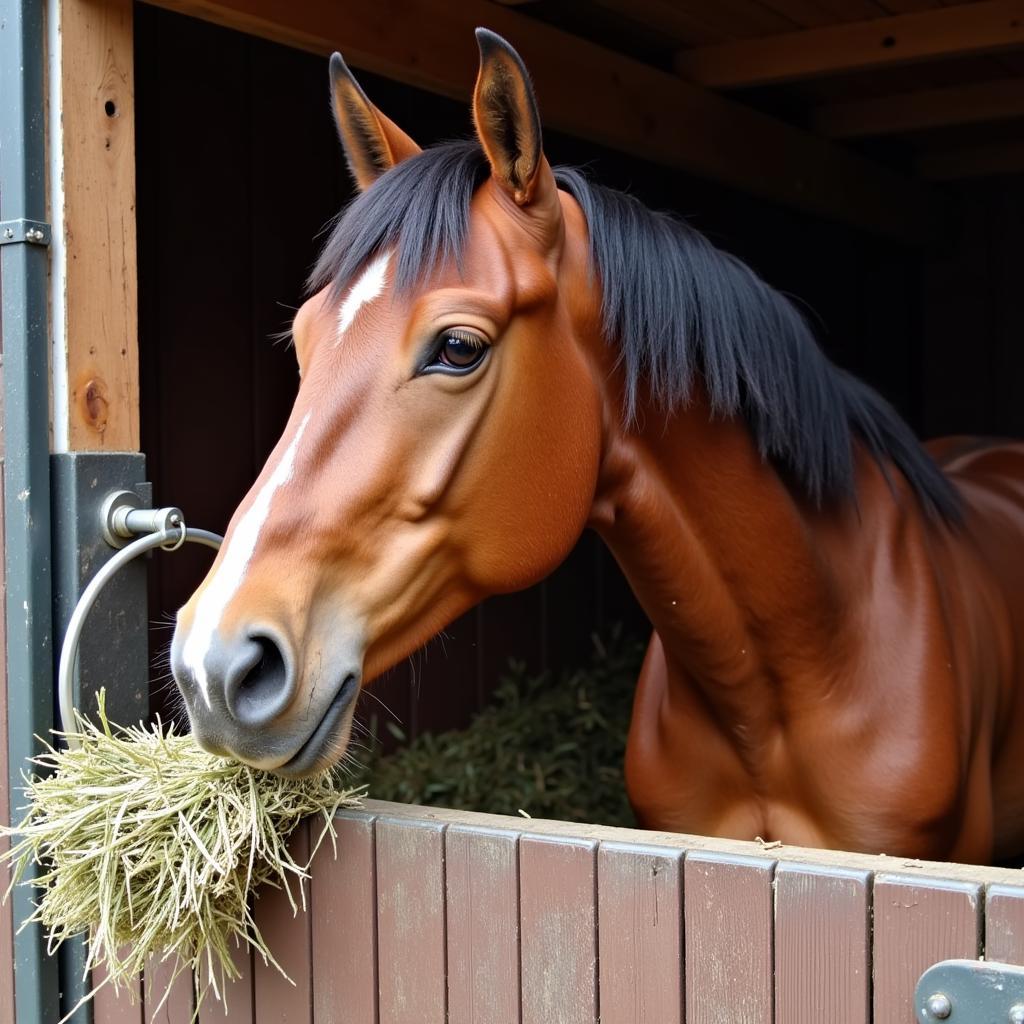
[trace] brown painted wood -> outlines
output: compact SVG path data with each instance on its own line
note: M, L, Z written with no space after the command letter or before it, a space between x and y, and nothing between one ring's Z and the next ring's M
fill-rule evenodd
M162 961L156 957L150 957L144 973L144 990L146 1024L192 1024L193 1008L193 986L191 971L185 971L174 978L175 965L173 960Z
M523 835L519 842L522 1005L522 1024L594 1024L598 1019L597 969L596 842L592 840Z
M61 116L63 131L64 246L66 251L65 323L67 363L68 437L56 437L56 443L74 449L128 451L139 450L139 388L137 326L135 190L135 139L133 39L133 5L131 0L63 0L61 7Z
M684 996L682 886L683 852L631 844L603 842L598 851L598 892L600 1015L601 1024L682 1024Z
M388 820L381 818L376 825L377 901L379 976L379 1024L444 1024L446 1015L445 957L444 826L428 822Z
M985 956L987 960L1007 963L1024 964L1024 886L991 885L987 888L985 902Z
M232 958L240 973L240 978L227 983L221 999L217 999L212 991L208 991L200 1004L199 1017L199 1024L253 1024L254 1019L253 1000L253 985L254 969L252 955L248 948L239 946L232 949Z
M255 917L273 955L292 981L286 980L274 966L266 963L257 955L254 959L254 1024L312 1024L312 995L310 917L308 911L294 912L283 890L266 889L258 894L255 906ZM307 823L302 823L290 839L292 856L300 863L305 863L309 854L309 829ZM293 897L299 902L299 887L293 886ZM308 907L308 885L306 895Z
M328 840L321 847L313 863L311 886L311 917L314 1024L377 1024L377 986L376 873L374 815L351 810L336 817L337 858Z
M983 145L962 147L923 153L916 162L917 169L923 177L934 180L946 181L1019 174L1024 170L1024 142L1012 140Z
M772 880L775 861L762 858L745 858L701 852L688 854L684 864L684 908L686 1015L687 1024L720 1024L725 1021L742 1021L760 1024L772 1021L773 954L772 947Z
M519 1021L520 1009L518 862L517 836L513 833L453 825L445 833L447 931L448 1024L506 1024Z
M676 71L688 80L712 88L739 88L877 68L939 58L987 53L1024 44L1024 2L1020 0L985 0L981 2L848 24L779 34L761 39L744 39L687 50L676 56Z
M322 54L340 47L350 64L446 95L467 99L477 72L477 56L471 41L474 27L484 24L516 42L536 84L546 125L582 138L721 181L757 195L891 236L919 239L933 230L935 197L900 176L824 140L663 72L486 0L465 0L458 4L438 4L429 0L365 0L338 5L330 0L312 0L298 5L284 0L159 0L159 5Z
M13 941L14 927L11 901L7 899L0 904L0 1021L15 1021L15 1013L13 962ZM0 774L0 823L11 824L11 803L8 785L7 686L6 614L0 614ZM4 462L0 457L0 554L5 550L4 517ZM0 608L6 609L6 560L0 555ZM10 870L5 860L0 866L0 887L6 893L10 880ZM10 845L9 838L0 837L0 853L6 853ZM0 354L2 354L2 336L0 336Z
M871 1024L870 905L870 872L777 864L775 876L775 1020L789 1024L819 1024L826 1019L834 1024Z
M975 958L980 952L982 888L978 884L895 876L878 876L873 885L873 910L874 930L872 954L874 974L874 1024L914 1024L913 993L920 974L935 962L950 958Z
M142 979L140 978L132 987L115 990L111 984L102 985L97 991L92 1003L93 1009L94 1024L145 1024ZM106 974L101 967L92 973L92 982L94 986L100 985Z

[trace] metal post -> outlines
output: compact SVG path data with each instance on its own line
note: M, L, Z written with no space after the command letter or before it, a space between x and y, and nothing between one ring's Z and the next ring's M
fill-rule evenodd
M26 760L36 749L35 735L47 735L53 721L50 547L48 336L48 260L44 232L20 237L12 233L0 247L0 290L2 294L4 481L9 769L12 808L16 807ZM0 205L0 220L7 222L25 220L40 224L46 220L43 9L41 0L0 0ZM23 929L15 940L15 991L17 1024L50 1024L59 1018L57 960L46 955L45 938L39 927ZM12 895L16 923L31 914L31 891L21 886Z

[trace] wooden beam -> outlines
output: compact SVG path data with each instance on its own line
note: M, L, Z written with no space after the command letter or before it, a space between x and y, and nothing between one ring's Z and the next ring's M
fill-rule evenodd
M468 101L478 65L472 30L481 23L508 37L521 51L537 88L542 113L549 127L715 180L767 199L904 240L921 240L936 229L935 199L926 190L827 141L684 82L673 76L484 0L462 0L458 4L413 0L304 0L157 0L158 5L322 54L338 47L351 64L421 88Z
M924 178L940 181L947 181L999 175L1024 173L1024 141L1010 141L974 147L968 147L922 154L917 161L917 169Z
M62 366L59 351L54 355L54 445L56 449L139 450L139 410L136 269L133 54L133 12L131 0L60 0L60 48L62 147L61 188L51 184L55 204L63 194L63 318L53 328L65 340Z
M1024 79L1002 79L820 106L812 114L811 125L818 133L830 138L843 139L889 135L923 130L938 127L995 121L1024 116Z
M981 54L1024 45L1024 0L987 0L980 2L853 23L704 46L680 52L675 61L676 72L688 80L712 88L739 88L965 55Z

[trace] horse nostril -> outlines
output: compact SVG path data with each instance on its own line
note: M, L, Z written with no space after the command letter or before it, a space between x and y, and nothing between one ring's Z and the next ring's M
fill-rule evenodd
M291 684L289 664L279 642L267 635L255 635L250 637L229 671L225 683L226 696L229 711L239 722L249 725L265 725L284 709L290 697Z

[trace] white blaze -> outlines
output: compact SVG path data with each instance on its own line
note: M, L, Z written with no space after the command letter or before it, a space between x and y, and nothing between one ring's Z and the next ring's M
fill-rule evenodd
M192 628L182 651L183 660L192 673L208 707L210 703L208 689L209 683L205 660L222 615L241 584L257 544L261 529L269 514L274 493L291 479L299 443L311 416L307 413L282 457L237 525L215 574L206 587L197 605Z
M344 334L351 325L362 307L367 303L378 297L383 291L386 280L386 275L390 259L390 252L385 252L370 263L348 293L340 307L338 317L338 333L335 345L340 342Z

